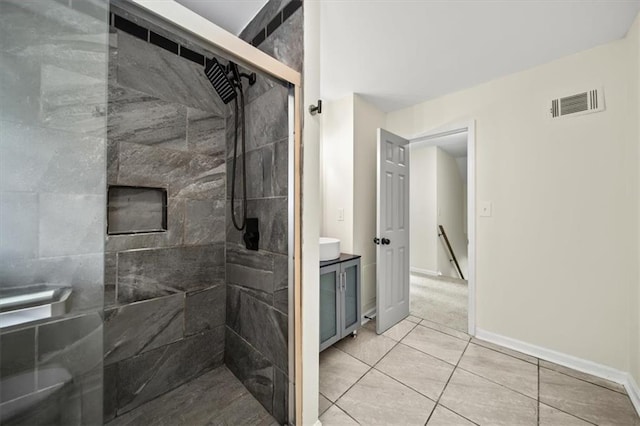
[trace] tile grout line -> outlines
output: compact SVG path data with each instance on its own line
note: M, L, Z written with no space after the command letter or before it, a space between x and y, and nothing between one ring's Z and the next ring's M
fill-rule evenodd
M441 405L440 401L446 390L449 384L451 379L455 373L458 368L458 366L464 355L470 343L470 339L467 343L451 373L436 402L434 409L424 425L427 425L433 414L438 405ZM455 414L471 422L472 423L477 425L477 423L471 420L450 408L443 405L442 406L446 408Z
M597 386L606 390L617 393L623 395L628 396L628 394L625 390L624 392L612 389L608 387L582 378L576 377L570 374L550 368L540 365L539 364L539 368L543 368L550 371L581 381L592 385ZM548 360L544 362L549 362ZM564 368L569 368L568 366ZM588 374L587 372L583 374ZM605 378L601 380L606 380ZM614 383L616 382L611 382Z
M333 403L344 412L357 423L360 424L356 419L351 416L348 412L336 403L354 387L368 374L375 369L375 371L384 374L374 367L391 352L394 348L400 344L400 341L395 341L394 339L388 338L396 343L378 360L378 361L371 366L365 362L350 354L336 347L334 348L345 354L366 365L370 368L352 385L341 394ZM414 327L406 334L408 335L415 327ZM409 386L402 384L407 387ZM383 336L379 335L375 334L378 336ZM403 338L407 336L405 335Z
M537 422L538 426L540 426L540 366L538 361L537 370L537 408L536 406L537 412Z

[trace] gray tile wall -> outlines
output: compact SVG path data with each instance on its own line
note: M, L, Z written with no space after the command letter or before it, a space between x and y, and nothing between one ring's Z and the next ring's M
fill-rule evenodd
M2 330L0 336L0 424L99 424L102 419L102 404L93 402L102 400L102 320L99 314L103 305L103 273L106 173L106 77L108 45L107 11L105 5L97 2L90 16L56 2L25 2L18 0L5 0L0 3L0 287L12 287L44 282L72 286L71 311L66 317Z
M110 38L108 133L109 184L165 188L167 192L167 232L107 236L105 263L105 319L104 327L105 385L104 404L106 421L125 413L223 363L225 340L226 287L225 282L226 174L225 118L215 93L203 73L201 66L112 28Z
M288 90L279 83L259 75L257 83L246 90L247 164L248 217L258 217L260 226L260 251L251 253L242 246L241 233L234 228L230 216L230 202L227 210L226 261L227 275L227 303L225 363L247 388L279 422L285 423L288 419L288 284ZM302 69L302 9L299 9L258 47L262 50L298 70ZM253 30L264 26L287 2L271 0L240 35L246 40L251 40L255 35ZM233 120L227 119L227 198L229 202L231 179L231 160L233 156ZM237 173L237 192L242 184L241 174Z

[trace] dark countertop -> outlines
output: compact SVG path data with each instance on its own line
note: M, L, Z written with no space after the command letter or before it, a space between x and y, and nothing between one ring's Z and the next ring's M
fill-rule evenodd
M341 253L340 257L336 259L325 261L320 261L320 266L321 268L335 264L344 262L360 258L362 256L358 255L343 253Z

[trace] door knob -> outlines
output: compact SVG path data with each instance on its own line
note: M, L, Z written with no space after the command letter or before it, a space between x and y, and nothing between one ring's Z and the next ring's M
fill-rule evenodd
M379 245L380 243L380 239L376 237L376 238L373 239L374 244Z
M390 240L386 238L382 238L381 240L381 244L384 245L388 245L390 244Z

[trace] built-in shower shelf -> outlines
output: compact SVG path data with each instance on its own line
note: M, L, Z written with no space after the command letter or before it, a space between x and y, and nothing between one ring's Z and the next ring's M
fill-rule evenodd
M72 288L67 286L62 286L43 283L17 287L0 288L0 328L3 328L48 318L66 314L68 310Z

